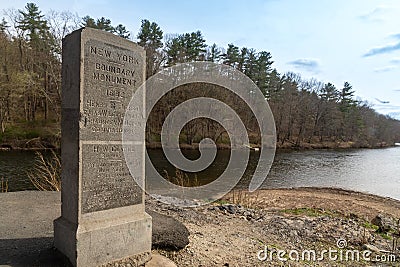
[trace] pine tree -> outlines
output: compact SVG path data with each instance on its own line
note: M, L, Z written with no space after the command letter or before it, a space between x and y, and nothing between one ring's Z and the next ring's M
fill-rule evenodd
M93 28L103 30L105 31L114 33L115 32L115 28L112 26L111 21L110 19L106 19L105 17L102 17L96 20L89 16L86 16L82 18L82 26L85 27ZM123 27L122 24L120 28Z
M99 18L101 19L97 19L96 23L97 29L103 30L109 32L114 32L115 30L115 29L111 24L111 20L103 17Z
M248 59L248 49L245 47L244 47L240 50L240 54L238 56L238 60L237 69L242 72L244 73L245 71L245 64Z
M146 20L142 20L142 24L137 37L138 39L138 44L142 46L146 51L146 57L147 61L146 66L146 76L147 78L155 74L159 69L162 60L160 54L158 50L162 48L163 44L162 42L163 36L163 32L157 23Z
M49 38L49 28L47 22L36 4L32 3L28 3L25 7L26 11L20 10L19 11L21 18L18 22L18 28L25 32L27 32L28 40L32 45L36 45L38 46L41 40L47 41Z
M223 64L225 64L234 67L236 66L238 61L239 55L239 47L236 46L232 44L228 44L228 47L225 54L223 56L224 59Z
M345 82L343 87L339 95L340 108L342 112L347 112L351 106L353 106L358 102L353 99L355 91L352 90L352 87L349 82Z
M257 65L257 53L255 49L251 48L252 49L248 49L244 69L244 74L245 74L256 83L256 79L257 73L256 75Z
M167 42L166 52L168 57L168 65L170 66L174 64L179 63L195 61L200 61L205 59L206 46L205 41L200 31L196 31L198 32L187 33L176 36L178 37L173 38Z
M1 34L5 35L8 27L9 27L7 21L5 19L4 17L0 23L0 34Z
M126 27L121 24L120 24L116 26L114 30L117 35L123 38L128 39L129 39L130 35L129 31L126 28Z
M82 18L82 22L83 20L82 25L83 27L96 28L97 28L97 25L95 20L89 16L88 15Z
M338 101L339 93L336 88L332 83L327 83L322 89L321 94L322 95L320 95L323 100L332 102L336 102Z
M273 62L271 59L272 57L270 53L265 51L258 52L258 56L255 63L255 73L251 76L253 76L254 81L262 92L265 94L268 88L269 81L269 77L271 70L271 64L272 66Z
M207 50L207 55L206 60L211 62L218 63L222 55L221 49L219 48L218 48L217 44L214 43L214 44L208 47Z

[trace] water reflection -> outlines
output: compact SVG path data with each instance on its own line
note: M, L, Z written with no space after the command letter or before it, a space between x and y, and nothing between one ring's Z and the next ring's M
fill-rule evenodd
M363 150L320 150L285 153L278 154L272 169L266 181L263 186L268 188L291 187L313 186L322 187L336 187L368 192L384 196L400 199L400 148L389 148L387 149Z
M383 149L323 150L295 151L278 151L276 155L275 160L267 179L263 183L262 188L272 188L305 187L311 186L322 187L335 187L367 192L384 196L400 199L400 148L389 148ZM229 158L229 150L219 150L217 156L211 167L197 174L197 178L202 184L210 182L217 178L225 168ZM156 166L157 170L174 174L175 168L168 163L163 156L161 150L148 150L149 154ZM258 161L259 153L253 151L250 155L250 161L244 176L238 186L240 188L246 188L250 180ZM183 152L188 158L195 158L199 156L197 151L188 150ZM195 176L192 174L188 173L189 178Z
M392 197L400 200L400 147L383 149L337 150L281 151L277 152L274 163L267 178L261 188L278 188L311 186L324 187L336 187L373 193L378 195ZM26 190L34 189L25 173L33 168L35 156L34 152L6 151L8 152L0 152L0 181L2 177L9 181L9 191ZM196 174L199 184L208 184L222 174L226 167L230 156L230 150L219 150L213 164L208 168ZM175 167L169 164L161 150L147 150L158 171L165 176L165 170L170 177L175 175ZM259 152L252 151L250 155L250 161L244 176L237 187L246 188L256 167L259 156ZM182 154L191 159L199 158L199 152L192 150L184 150ZM192 181L195 175L188 172L188 176Z
M30 181L26 174L27 172L32 170L34 164L35 156L35 152L29 151L0 151L0 180L8 181L8 192L26 190L34 190L35 188Z

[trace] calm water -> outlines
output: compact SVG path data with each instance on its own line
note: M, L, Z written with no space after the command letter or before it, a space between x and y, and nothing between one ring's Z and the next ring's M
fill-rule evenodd
M35 158L35 152L29 151L0 151L0 181L8 181L8 191L12 191L27 190L35 189L28 178L26 173L32 170L34 164Z
M319 150L284 152L277 153L271 171L262 187L267 188L300 187L304 186L331 187L336 187L372 193L383 196L391 197L400 200L400 147L383 149L341 150ZM35 156L34 152L12 152L0 152L0 182L2 177L9 181L9 191L34 189L25 173L33 167ZM229 155L229 150L218 151L217 157L213 164L203 172L197 173L197 178L200 183L207 183L213 180L221 174L226 166ZM168 164L160 150L149 150L149 154L159 172L166 173L170 176L175 176L175 168ZM249 180L258 160L259 152L252 152L250 156L250 163L245 175L239 186L243 187ZM199 156L197 151L185 151L186 157L194 159Z
M296 187L305 186L328 187L336 187L372 193L378 195L391 197L400 200L400 147L380 149L373 149L334 151L330 150L309 151L285 153L278 154L275 159L275 163L267 179L264 184L264 187Z

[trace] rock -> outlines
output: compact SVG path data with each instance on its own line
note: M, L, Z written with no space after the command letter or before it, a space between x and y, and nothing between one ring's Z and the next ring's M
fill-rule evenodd
M189 206L193 207L200 206L202 203L203 202L198 200L194 200L180 199L180 198L164 196L155 194L151 194L151 197L163 203L167 203L172 204L170 208L173 209L177 207L189 207Z
M169 259L161 255L157 254L153 254L151 260L145 264L145 267L176 267L176 264Z
M354 213L350 213L349 216L349 218L355 221L359 221L359 219L360 219L358 215Z
M379 227L377 231L381 233L385 233L389 232L392 228L393 226L393 222L391 218L382 214L378 214L375 218L371 220L371 223Z
M236 207L232 205L227 205L227 211L231 214L235 214L236 212Z
M190 233L186 227L182 223L175 219L169 216L164 215L150 210L145 210L152 218L152 248L161 248L167 250L179 250L183 248L190 243L188 237Z
M228 204L224 205L218 206L219 210L224 211L222 212L227 212L231 214L235 214L237 210L237 207L231 204Z

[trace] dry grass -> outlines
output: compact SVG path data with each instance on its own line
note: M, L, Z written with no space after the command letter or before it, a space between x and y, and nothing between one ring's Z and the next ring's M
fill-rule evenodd
M185 197L185 188L188 187L195 187L200 186L200 184L198 180L197 175L195 175L194 180L190 179L188 175L182 171L176 168L175 172L175 176L171 177L165 169L164 171L165 175L165 179L174 184L180 186L181 194L180 198L184 199Z
M4 179L4 177L2 177L1 180L1 193L5 193L8 192L8 179Z
M27 173L27 174L32 183L38 190L45 191L61 191L61 162L60 158L53 149L51 152L52 153L50 158L45 158L41 152L36 152L36 158L34 167L31 173Z
M200 184L198 180L197 175L195 175L194 180L191 180L187 174L182 171L178 169L176 169L175 172L175 176L171 177L166 170L164 170L165 176L166 174L166 179L170 182L176 185L183 187L195 187L200 186Z
M257 207L259 203L258 199L260 191L251 192L251 193L245 190L238 189L234 189L228 194L224 197L225 200L231 203L238 205L240 205L246 208L255 208Z

